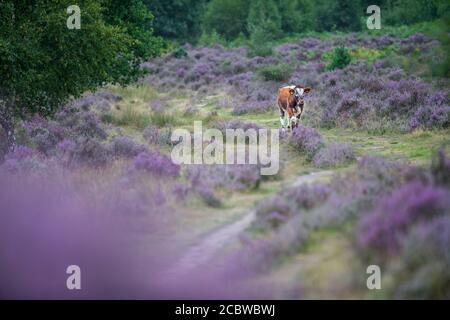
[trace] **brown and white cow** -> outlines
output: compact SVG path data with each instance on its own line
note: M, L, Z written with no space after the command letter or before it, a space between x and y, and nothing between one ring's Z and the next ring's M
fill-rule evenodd
M287 111L288 117L288 128L292 129L298 126L298 123L304 107L304 95L310 92L311 88L300 85L295 86L291 85L279 88L278 93L278 103L280 114L280 118L281 128L284 129L285 125L285 115Z

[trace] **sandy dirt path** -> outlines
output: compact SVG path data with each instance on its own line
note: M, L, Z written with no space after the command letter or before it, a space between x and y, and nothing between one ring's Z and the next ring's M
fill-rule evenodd
M239 235L248 227L249 227L256 217L256 212L253 210L248 213L244 214L241 218L227 225L220 227L204 237L200 241L189 248L174 265L167 269L164 276L174 281L183 277L187 276L199 268L208 264L228 245L239 240ZM298 177L292 185L294 187L312 183L319 181L324 178L330 177L335 171L317 171Z

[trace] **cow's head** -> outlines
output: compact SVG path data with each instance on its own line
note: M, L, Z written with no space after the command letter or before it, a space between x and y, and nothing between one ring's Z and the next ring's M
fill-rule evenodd
M309 93L310 91L311 93L311 88L309 87L305 87L301 85L297 85L294 89L290 89L294 92L291 93L293 94L295 98L297 103L303 103L303 101L304 95Z

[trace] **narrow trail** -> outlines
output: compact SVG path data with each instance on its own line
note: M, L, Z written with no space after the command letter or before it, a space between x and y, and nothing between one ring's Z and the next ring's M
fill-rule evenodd
M165 272L165 276L172 280L180 279L184 276L188 276L191 272L202 266L203 266L212 261L215 256L227 245L237 240L239 235L256 219L256 211L254 209L236 221L215 230L201 240L186 251L180 259L170 268ZM330 170L326 171L313 172L306 175L300 176L290 185L295 187L306 184L314 183L323 178L329 177L335 172Z

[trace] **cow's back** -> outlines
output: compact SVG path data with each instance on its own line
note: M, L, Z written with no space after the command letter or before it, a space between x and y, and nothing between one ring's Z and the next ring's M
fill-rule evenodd
M283 87L279 88L278 93L278 103L279 107L283 109L283 110L287 110L288 106L294 102L293 96L291 95L290 90L294 88L290 86L285 86L287 87Z

